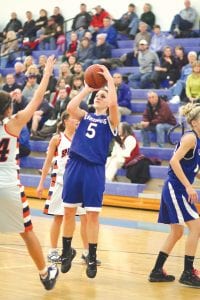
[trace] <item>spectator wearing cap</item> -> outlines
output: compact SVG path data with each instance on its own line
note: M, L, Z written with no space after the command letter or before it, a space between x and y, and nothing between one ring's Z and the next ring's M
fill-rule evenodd
M149 88L150 82L151 84L151 79L154 73L154 70L155 66L160 66L160 62L157 53L150 50L149 49L148 42L145 40L140 40L139 44L138 53L139 73L133 74L128 77L129 83L130 86L134 88L143 88L141 89Z
M116 48L118 47L117 42L117 34L118 34L116 29L112 24L112 19L109 17L105 17L103 20L103 26L99 31L99 33L105 33L107 34L106 38L106 42L112 46L112 47Z
M134 42L134 48L135 56L137 55L138 51L139 42L142 40L146 40L148 44L150 44L151 38L151 34L147 31L148 25L146 23L142 22L140 22L139 25L139 32L136 34Z

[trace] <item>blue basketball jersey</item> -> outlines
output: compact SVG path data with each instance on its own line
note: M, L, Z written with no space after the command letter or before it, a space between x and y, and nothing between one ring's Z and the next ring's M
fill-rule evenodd
M189 151L186 155L180 162L182 168L185 175L191 184L194 182L195 177L199 170L200 164L200 140L195 133L196 132L190 131L193 132L195 134L196 138L196 144L195 148ZM172 184L178 188L183 188L183 186L182 184L177 177L171 167L169 167L168 175L169 177L169 181L173 183ZM175 150L176 151L180 146L180 142L179 142L176 147Z
M108 115L97 115L93 113L85 114L85 117L81 120L79 125L76 131L71 145L70 152L70 157L77 155L92 163L99 164L105 164L108 154L109 149L109 145L113 137L116 133L112 131L112 129L108 119Z

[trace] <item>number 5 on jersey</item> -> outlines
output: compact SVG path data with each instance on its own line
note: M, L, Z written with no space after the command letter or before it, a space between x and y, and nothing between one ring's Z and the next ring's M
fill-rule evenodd
M95 127L97 127L97 124L95 123L90 123L87 129L86 137L87 136L89 138L94 138L95 134L96 134Z

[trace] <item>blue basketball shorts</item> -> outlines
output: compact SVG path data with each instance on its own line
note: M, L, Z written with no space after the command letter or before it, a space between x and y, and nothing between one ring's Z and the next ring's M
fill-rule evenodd
M62 196L63 202L65 207L76 207L81 205L88 211L100 211L102 206L103 193L105 188L105 166L101 165L93 164L83 159L74 158L70 158L67 163L64 175L63 189Z
M162 194L161 202L158 220L159 223L172 224L178 224L182 225L186 222L199 218L199 216L196 208L195 205L188 202L188 196L185 190L181 189L177 190L176 187L174 187L170 181L166 181L163 187Z

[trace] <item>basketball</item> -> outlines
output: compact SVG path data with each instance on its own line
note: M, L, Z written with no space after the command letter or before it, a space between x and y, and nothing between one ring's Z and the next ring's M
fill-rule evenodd
M90 66L85 70L84 77L85 81L88 86L95 89L99 89L103 87L107 82L103 75L102 75L97 72L101 72L102 70L99 65L95 64Z

